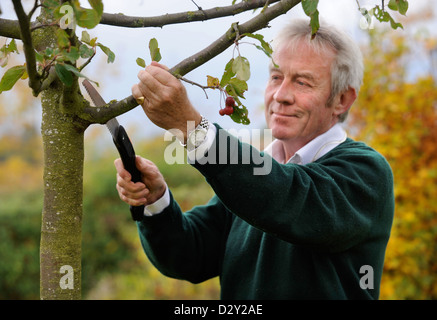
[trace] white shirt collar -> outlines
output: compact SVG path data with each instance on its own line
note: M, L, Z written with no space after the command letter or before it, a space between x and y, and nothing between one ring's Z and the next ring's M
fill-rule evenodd
M288 163L294 163L304 165L315 161L346 140L347 135L341 124L338 123L324 133L316 137L300 149L289 159ZM285 163L285 154L282 141L278 140L274 140L270 145L265 148L264 152L268 153L276 160L281 163Z

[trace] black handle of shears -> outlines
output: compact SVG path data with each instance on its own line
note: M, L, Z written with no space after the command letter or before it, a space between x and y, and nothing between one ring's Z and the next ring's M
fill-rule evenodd
M117 148L119 153L125 169L131 174L132 180L134 182L141 182L141 172L137 169L135 159L136 158L134 149L130 140L123 126L120 125L116 133L116 137L113 141ZM130 210L133 221L141 221L144 216L144 205L139 206L130 206Z

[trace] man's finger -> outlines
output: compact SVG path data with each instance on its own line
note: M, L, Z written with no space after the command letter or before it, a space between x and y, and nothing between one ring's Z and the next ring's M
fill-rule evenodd
M138 84L134 84L136 85L133 85L131 91L132 91L132 95L136 100L138 104L142 106L144 102L145 99L142 92L140 90L138 86Z
M167 71L171 70L168 68L170 67L168 67L165 65L158 63L160 62L152 61L150 65L156 66L161 68Z
M114 163L115 167L118 174L122 179L126 181L130 181L131 179L131 174L125 169L121 159L119 158L114 161Z

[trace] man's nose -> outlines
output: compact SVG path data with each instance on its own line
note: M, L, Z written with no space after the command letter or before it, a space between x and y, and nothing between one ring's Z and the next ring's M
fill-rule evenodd
M284 80L281 84L277 89L273 96L276 102L286 105L290 105L294 103L294 96L291 84L288 80Z

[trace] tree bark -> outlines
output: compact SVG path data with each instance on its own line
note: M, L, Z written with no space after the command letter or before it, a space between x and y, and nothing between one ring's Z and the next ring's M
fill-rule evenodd
M42 216L40 255L40 291L41 299L81 299L81 263L83 180L84 146L84 135L85 127L79 125L75 117L64 110L61 97L62 87L58 81L42 93L42 110L43 114L41 131L43 140L44 158L44 202Z
M83 121L77 116L84 100L79 91L79 84L76 79L73 85L69 88L62 84L57 78L41 92L42 118L41 131L43 143L44 163L43 181L44 185L44 196L42 216L40 251L40 299L75 300L81 299L81 255L82 233L83 196L84 133L89 123ZM32 32L32 37L35 47L39 50L56 46L56 36L54 28L42 28ZM43 23L53 18L43 9L38 19Z

